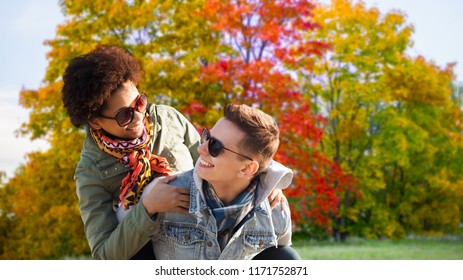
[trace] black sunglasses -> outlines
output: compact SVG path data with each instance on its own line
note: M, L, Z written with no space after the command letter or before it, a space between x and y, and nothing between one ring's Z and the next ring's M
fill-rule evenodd
M220 141L212 137L211 136L209 130L205 127L202 132L201 139L201 144L206 143L204 142L209 141L208 145L208 149L209 153L212 157L216 157L220 154L222 150L226 150L250 160L253 161L251 158L236 152L225 147L224 146Z
M119 109L116 113L115 117L109 117L101 115L100 116L100 117L108 119L112 119L116 120L119 126L123 127L131 123L133 120L135 112L133 111L137 110L139 112L144 113L147 107L147 96L145 93L141 93L137 98L135 101L135 103L134 107L123 107Z

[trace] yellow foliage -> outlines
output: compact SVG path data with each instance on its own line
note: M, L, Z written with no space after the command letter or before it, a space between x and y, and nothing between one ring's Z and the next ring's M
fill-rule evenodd
M392 99L404 102L408 102L412 101L435 106L450 106L450 94L451 92L450 83L453 76L451 67L443 70L440 69L431 62L427 62L423 57L419 57L413 60L403 59L402 63L393 68L387 68L383 80L389 85L388 90Z

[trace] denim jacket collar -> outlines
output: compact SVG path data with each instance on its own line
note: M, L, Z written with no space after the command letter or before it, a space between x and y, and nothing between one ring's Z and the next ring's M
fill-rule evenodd
M259 175L261 181L256 191L256 198L255 205L257 205L256 210L266 212L260 205L269 195L274 189L283 189L288 188L293 176L292 170L275 161L272 160L268 168L263 173ZM194 181L190 186L190 207L189 212L192 213L199 212L207 208L205 197L201 186L202 186L203 179L198 176L196 170L201 159L198 159L193 172L193 177Z
M193 171L193 181L191 181L190 190L190 207L189 212L192 213L200 212L208 207L206 203L206 200L203 192L201 187L203 179L199 177L199 176L196 171L197 166L200 161L200 159L199 158Z

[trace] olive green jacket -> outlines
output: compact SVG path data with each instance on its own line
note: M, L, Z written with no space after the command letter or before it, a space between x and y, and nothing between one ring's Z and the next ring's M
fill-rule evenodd
M93 258L98 259L129 259L139 251L150 239L154 224L141 203L134 206L123 222L119 224L115 212L115 206L118 202L121 182L128 172L129 168L120 163L112 156L101 150L90 136L87 126L87 136L84 142L80 160L77 165L74 178L76 182L76 190L79 201L79 206L85 232ZM198 133L192 124L174 108L163 105L150 105L150 117L154 124L155 141L152 153L166 158L174 171L183 171L192 169L199 156L197 150L200 138Z

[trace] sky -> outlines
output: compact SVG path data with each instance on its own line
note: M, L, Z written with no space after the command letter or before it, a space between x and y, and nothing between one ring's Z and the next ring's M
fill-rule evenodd
M19 106L18 101L20 88L38 89L44 76L48 62L45 55L50 49L42 43L55 37L57 25L63 23L64 18L58 6L58 0L0 0L0 124L3 131L0 135L0 171L5 171L9 177L19 165L26 162L25 155L30 152L47 149L47 144L43 141L31 141L27 138L16 138L14 131L19 128L21 123L27 121L29 112ZM365 0L367 7L377 6L383 14L393 9L399 10L407 15L407 22L413 24L416 32L412 35L414 46L410 53L412 55L421 55L442 67L451 62L457 62L455 72L459 81L463 81L463 38L460 34L460 29L463 25L463 16L460 15L463 10L463 0Z
M6 0L0 0L0 123L2 131L0 135L0 171L5 171L9 177L20 164L26 162L25 154L32 151L43 150L49 146L43 141L31 141L27 138L15 138L15 130L19 129L21 123L28 120L28 111L19 106L19 93L22 88L33 89L39 89L47 66L46 53L51 49L43 45L44 40L54 38L56 26L64 20L58 5L58 0L18 0L14 1Z

